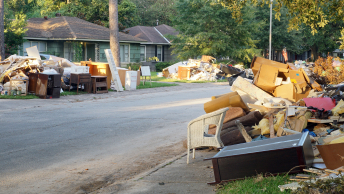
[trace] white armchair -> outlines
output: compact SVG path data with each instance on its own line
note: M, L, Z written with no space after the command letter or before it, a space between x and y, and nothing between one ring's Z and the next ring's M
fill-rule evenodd
M224 146L220 138L220 132L222 128L223 122L226 112L229 108L223 108L218 110L201 116L189 122L187 132L187 164L189 164L189 161L190 149L193 149L193 158L195 158L195 148L200 147L206 146L209 147L222 147ZM208 134L209 125L210 125L212 124L216 125L216 131L215 135L212 135Z

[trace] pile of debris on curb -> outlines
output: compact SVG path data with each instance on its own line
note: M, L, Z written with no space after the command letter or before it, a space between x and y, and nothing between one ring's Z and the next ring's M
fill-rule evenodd
M289 63L285 64L259 57L253 57L250 70L254 76L254 79L248 79L246 75L233 78L230 82L232 92L218 96L211 97L211 101L204 103L205 114L212 115L226 108L228 109L219 119L224 122L218 124L206 119L206 115L202 116L204 126L194 130L190 126L194 121L190 122L188 130L188 148L219 145L224 146L222 150L212 158L215 177L215 183L239 179L263 173L270 173L275 174L288 172L295 173L301 172L305 169L312 167L319 169L328 169L333 170L344 166L344 118L341 118L344 114L344 84L340 84L344 81L339 75L336 81L332 77L333 71L341 73L344 69L344 63L340 61L335 63L330 60L319 59L315 64L300 63L296 64ZM218 144L210 143L209 138L214 138ZM196 134L203 136L204 140L200 141ZM203 133L196 133L197 129L203 131ZM339 64L339 69L333 66ZM321 81L320 85L317 81Z
M242 65L238 65L232 66L233 65L216 64L212 62L216 59L210 56L203 55L201 60L189 59L188 61L180 62L163 69L163 76L167 78L183 80L200 81L214 81L222 79L226 79L232 76L236 77L244 74L249 76L250 72L249 70L245 70Z

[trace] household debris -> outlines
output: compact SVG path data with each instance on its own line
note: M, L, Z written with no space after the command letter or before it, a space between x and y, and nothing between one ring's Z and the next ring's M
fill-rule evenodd
M222 108L230 107L225 114L220 132L216 132L217 126L211 124L204 132L203 137L211 137L220 133L220 138L224 146L222 150L212 158L216 183L255 175L262 172L278 173L291 171L293 173L308 169L312 166L332 170L344 166L344 117L344 83L344 79L336 82L331 75L332 70L343 73L344 63L340 58L334 60L330 57L326 60L320 58L314 63L299 62L285 64L254 56L249 70L254 75L253 79L248 79L246 75L233 77L232 75L243 74L243 69L238 72L231 71L232 79L228 79L232 92L217 96L212 96L210 101L204 103L204 112L209 114ZM307 141L300 141L296 143L288 142L286 146L269 156L268 152L273 152L284 138L288 138L304 136ZM306 147L299 149L304 155L303 162L296 161L299 156L292 157L292 153L279 154L286 150L292 150L301 145ZM264 164L257 161L265 157ZM269 165L265 163L271 161L275 161ZM226 67L226 73L230 72ZM264 146L265 150L259 150ZM240 157L240 163L236 162ZM276 157L282 161L276 161ZM296 178L307 178L300 176Z
M111 52L107 49L108 58L112 65L108 63L101 63L85 61L81 61L80 64L74 64L66 59L49 55L49 60L42 60L36 46L27 48L28 56L21 56L13 55L3 61L0 62L0 89L1 95L19 95L34 94L42 98L58 98L63 90L77 89L75 90L83 89L88 92L101 93L107 93L108 88L111 88L122 91L125 83L125 77L127 69L114 67ZM137 71L137 85L140 85L140 71ZM113 74L116 74L113 79Z
M212 63L216 60L214 57L203 55L202 59L198 60L192 59L174 64L166 68L162 71L164 77L174 79L184 80L201 81L214 81L222 79L226 79L231 77L244 76L245 78L251 76L252 72L243 68L243 65L236 65L234 66L222 64L218 64Z

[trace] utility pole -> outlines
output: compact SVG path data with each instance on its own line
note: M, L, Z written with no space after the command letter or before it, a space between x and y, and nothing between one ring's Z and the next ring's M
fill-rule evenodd
M110 47L114 60L116 66L119 67L120 67L120 53L119 36L118 17L118 1L116 0L109 0L109 20L110 40Z
M269 60L271 60L271 52L272 54L271 50L271 46L272 32L272 10L273 0L271 0L270 9L270 28L269 43Z

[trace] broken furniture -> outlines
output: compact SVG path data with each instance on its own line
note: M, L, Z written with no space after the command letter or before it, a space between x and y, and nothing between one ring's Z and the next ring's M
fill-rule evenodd
M303 133L264 140L256 141L229 146L224 147L221 151L211 158L215 177L215 182L209 184L217 184L223 181L229 181L252 176L262 173L270 173L274 174L286 172L300 172L307 167L311 167L314 157L310 138L307 132Z
M187 132L187 164L189 163L189 159L190 149L193 149L193 158L195 158L195 148L202 147L202 146L215 147L223 147L223 144L220 138L220 131L222 128L223 121L225 117L226 112L230 108L222 108L222 109L203 115L189 122ZM208 134L209 126L210 125L216 125L216 131L215 135L212 135Z
M108 93L107 84L107 76L91 76L92 87L93 93L97 94L102 93Z
M190 77L191 66L178 66L178 79L183 80L188 80Z
M50 98L58 98L60 97L61 83L61 75L59 74L54 74L34 73L30 73L29 76L29 91L31 94L33 90L35 94L35 95L40 97L41 98L45 99Z
M82 73L78 74L72 73L71 72L70 77L69 90L70 92L71 84L77 84L77 92L78 94L79 85L82 84L80 85L84 84L84 89L89 93L90 93L91 83L91 74L89 73Z
M89 68L89 72L91 75L92 76L107 76L107 89L110 89L111 85L111 77L112 77L109 65L108 63L96 62L86 61L82 61L79 63L83 66L88 66Z
M228 107L239 107L243 108L244 111L249 111L249 109L245 103L243 101L240 96L237 92L230 92L206 103L204 105L204 109L206 113L208 113L212 112L221 108Z

